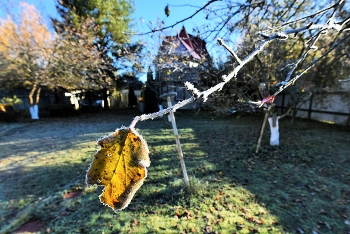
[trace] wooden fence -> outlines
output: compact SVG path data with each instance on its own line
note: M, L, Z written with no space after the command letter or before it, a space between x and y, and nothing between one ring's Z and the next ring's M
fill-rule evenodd
M339 125L350 125L350 88L349 90L337 91L338 92L316 93L312 94L302 102L298 104L298 108L297 110L296 117L304 118L327 122L332 123ZM290 94L281 93L281 94L277 96L275 101L276 107L282 112L286 109L289 101L291 97Z

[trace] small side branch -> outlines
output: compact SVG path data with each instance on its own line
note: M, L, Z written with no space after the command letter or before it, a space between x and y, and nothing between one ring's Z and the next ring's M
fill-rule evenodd
M193 84L189 82L185 82L184 84L187 90L188 90L192 92L194 97L197 99L198 99L201 95L200 91L196 88L195 88Z
M135 117L130 126L130 128L134 128L138 121L142 121L150 119L153 119L168 113L173 112L182 107L196 100L200 97L206 102L209 95L216 91L220 91L224 86L228 82L234 77L235 77L242 67L250 61L268 45L271 41L276 40L284 40L288 39L288 34L293 34L308 30L315 29L310 23L306 26L291 30L286 30L282 32L278 32L271 35L268 35L264 33L259 33L264 39L251 53L242 60L240 60L230 47L225 44L219 37L218 41L220 45L221 45L231 53L239 63L229 75L223 77L223 81L210 88L206 90L201 92L197 89L191 83L187 82L185 85L188 90L192 91L193 96L174 105L170 106L166 109L153 113L139 116ZM265 99L261 102L256 103L250 102L248 103L259 105L260 108L266 103L271 103L276 95L292 84L318 61L325 56L337 46L344 41L350 36L348 35L341 40L333 44L332 48L320 57L312 62L304 71L290 80L290 75L284 85L280 87L278 91L273 95ZM309 49L311 51L313 44L317 41L320 36L321 32L329 29L333 27L323 28L321 27L320 31L314 38ZM303 60L309 51L308 51L294 64L296 65Z
M157 112L149 114L144 114L140 116L135 117L130 125L130 128L134 128L136 125L138 121L144 121L149 119L153 119L152 120L163 115L170 113L171 111L174 112L181 107L182 107L194 101L195 100L194 96L193 96L189 98L180 102L179 102L172 106L170 106L167 108Z
M344 42L349 38L350 38L350 34L347 35L339 41L334 43L333 44L330 49L323 54L323 55L318 58L314 60L300 73L286 83L277 90L273 95L274 96L276 96L289 86L294 84L299 78L309 70L319 61L325 57L331 52L338 46Z
M236 53L227 45L225 44L221 38L218 38L217 40L219 45L223 46L223 47L229 51L232 56L236 59L239 64L242 64L242 62L238 57Z

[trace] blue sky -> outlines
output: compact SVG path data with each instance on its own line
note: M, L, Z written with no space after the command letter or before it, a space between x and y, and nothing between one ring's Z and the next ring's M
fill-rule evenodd
M132 16L134 26L133 30L137 32L146 32L150 31L148 26L152 21L152 25L156 25L159 22L163 21L165 26L171 25L191 15L207 2L206 0L192 0L190 4L188 0L134 0L135 6L134 12ZM58 18L55 6L55 0L22 0L30 4L34 5L45 18L50 27L50 17ZM172 29L167 30L167 34L175 35L180 29L184 25L188 33L192 33L193 26L199 26L205 22L205 15L201 12L191 19L177 25ZM154 54L159 43L159 39L156 38L149 35L138 37L134 37L133 41L141 39L147 43L147 46ZM169 5L170 11L170 15L168 18L165 14L164 9L166 5ZM21 0L8 0L15 4L21 1ZM4 13L0 10L0 18L4 18Z
M135 6L135 12L131 17L133 20L133 24L136 25L135 30L143 32L149 31L149 28L146 26L151 22L156 23L158 19L159 19L165 23L165 26L171 25L189 16L195 12L199 8L193 6L202 6L208 1L197 0L193 0L189 5L188 0L166 0L168 1L160 0L134 0ZM58 17L55 7L55 0L7 0L18 6L18 2L22 1L34 5L39 11L46 19L49 24L50 16L55 18ZM204 23L204 14L201 12L191 19L174 27L173 31L176 33L176 31L180 30L182 26L185 26L188 32L191 32L194 25L199 25ZM170 9L170 15L171 16L167 17L164 12L165 5L169 5ZM0 18L4 18L4 11L3 13L0 8Z
M148 31L147 24L151 21L156 24L158 18L165 23L165 26L169 26L193 14L198 8L193 6L203 6L207 1L198 0L192 1L189 5L188 0L170 0L166 1L162 0L154 0L150 1L140 0L135 0L135 11L133 15L134 19L137 24L140 31ZM185 26L190 33L194 25L198 25L204 23L205 15L201 12L195 16L191 19L174 27L174 31L180 30L182 26ZM170 12L170 16L168 18L165 14L164 9L166 5L169 5Z
M57 16L57 13L55 7L55 1L53 0L8 0L7 1L5 4L11 5L12 3L14 7L19 5L19 2L26 2L30 4L35 6L43 16L47 19L49 19L49 16ZM4 13L0 7L0 16L3 17L4 17ZM10 9L13 10L13 8Z

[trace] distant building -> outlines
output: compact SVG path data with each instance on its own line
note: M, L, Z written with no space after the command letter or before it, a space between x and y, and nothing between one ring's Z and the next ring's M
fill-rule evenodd
M176 92L177 94L173 101L174 103L189 98L193 94L187 90L184 86L184 82L188 81L192 83L197 87L200 85L199 69L199 64L208 61L210 58L209 54L206 48L206 42L200 38L187 33L185 28L183 27L178 35L172 36L165 36L159 48L158 53L154 61L156 75L155 80L157 91L159 95L170 92ZM189 109L194 106L186 106L185 109Z

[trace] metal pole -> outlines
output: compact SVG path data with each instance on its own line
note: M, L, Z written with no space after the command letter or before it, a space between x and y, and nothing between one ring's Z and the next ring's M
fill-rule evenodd
M186 186L189 186L189 181L185 164L182 151L178 134L177 125L176 127L175 117L173 111L170 111L169 115L170 115L171 120L173 129L174 131L175 139L179 156L184 179ZM167 100L168 106L169 107L172 105L171 101L170 96L167 96Z

